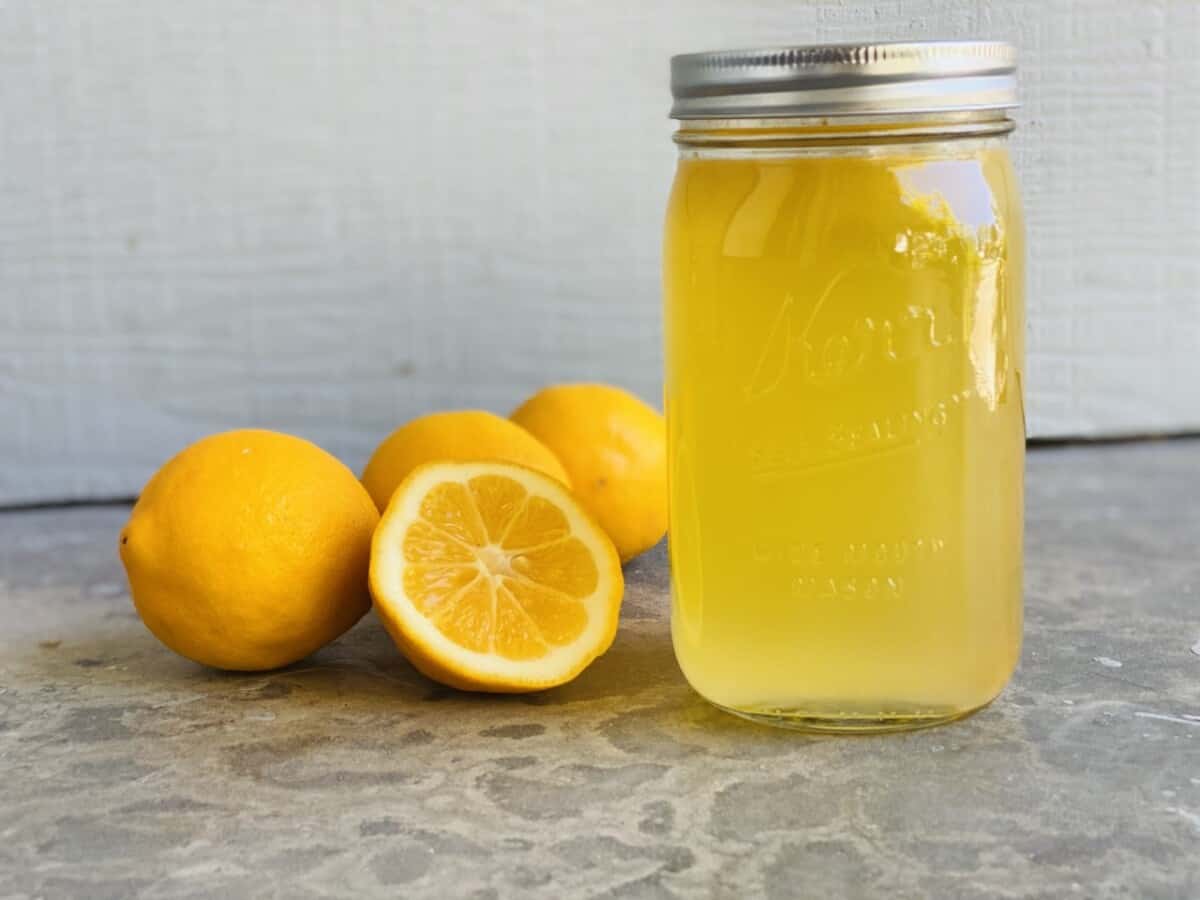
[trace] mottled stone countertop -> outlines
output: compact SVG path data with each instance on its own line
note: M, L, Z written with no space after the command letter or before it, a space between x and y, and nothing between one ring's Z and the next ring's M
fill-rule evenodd
M667 572L661 549L632 564L621 629L613 649L571 685L539 695L503 698L462 695L427 682L402 661L372 616L309 661L272 674L232 675L205 670L161 648L135 618L114 549L124 507L75 508L0 513L0 897L576 897L1200 897L1200 441L1037 450L1029 464L1026 644L1020 670L999 701L966 721L938 729L890 737L812 738L749 724L710 708L690 691L673 662L667 624Z

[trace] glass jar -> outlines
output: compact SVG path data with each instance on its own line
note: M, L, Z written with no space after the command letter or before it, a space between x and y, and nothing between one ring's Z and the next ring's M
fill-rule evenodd
M1015 105L1015 65L1008 45L983 42L835 46L694 54L672 59L679 164L667 214L664 271L673 641L678 662L693 688L715 705L759 721L810 730L871 731L914 728L955 719L990 702L1010 679L1019 655L1022 613L1024 299L1022 214L1005 138L1013 126L1005 111Z

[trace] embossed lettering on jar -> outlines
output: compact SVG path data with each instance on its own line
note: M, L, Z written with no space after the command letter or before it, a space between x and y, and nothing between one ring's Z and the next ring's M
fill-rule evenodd
M821 730L884 730L933 724L958 717L992 700L1008 680L1018 659L1021 627L1024 426L1023 401L1023 230L1016 183L1005 141L1016 91L1012 51L1003 44L880 45L692 55L673 59L679 165L667 216L664 268L673 637L679 665L698 692L723 708L774 723ZM829 78L838 82L837 101L829 101Z

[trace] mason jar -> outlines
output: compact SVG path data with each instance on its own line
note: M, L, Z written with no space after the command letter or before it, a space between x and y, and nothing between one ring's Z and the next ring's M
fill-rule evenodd
M681 669L698 694L733 713L772 724L819 731L876 731L920 727L952 720L985 705L1001 691L1017 664L1021 639L1024 422L1023 224L1017 185L1006 144L1016 99L1015 56L1010 46L992 41L815 46L690 54L671 60L678 165L666 220L664 261L665 385L668 426L673 643Z

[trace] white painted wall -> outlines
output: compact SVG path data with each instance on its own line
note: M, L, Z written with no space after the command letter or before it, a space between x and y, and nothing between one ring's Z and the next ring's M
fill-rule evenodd
M879 0L875 3L719 0L408 3L397 0L0 0L0 503L129 494L173 451L208 431L254 424L300 432L359 467L376 440L409 415L446 405L506 409L547 379L607 378L657 398L660 360L658 269L660 219L673 164L666 59L672 52L753 44L872 38L984 36L1015 40L1023 53L1024 107L1015 149L1027 197L1031 249L1029 410L1036 435L1090 434L1200 428L1200 5L1193 2L962 2Z

